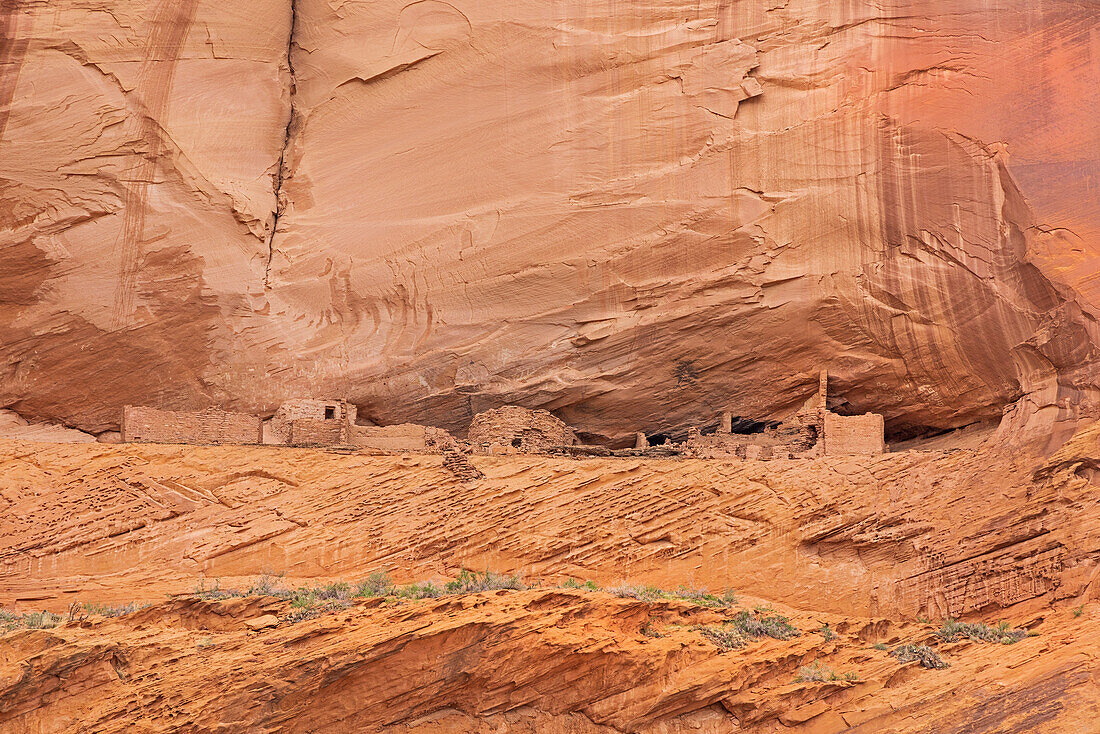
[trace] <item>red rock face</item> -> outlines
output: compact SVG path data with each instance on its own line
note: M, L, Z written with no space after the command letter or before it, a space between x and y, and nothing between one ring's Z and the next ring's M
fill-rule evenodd
M758 0L736 3L493 2L489 0L349 3L287 0L236 6L170 2L115 3L104 13L73 2L5 5L0 130L0 295L0 406L94 431L115 427L122 403L270 411L286 396L343 393L376 421L416 420L462 430L475 412L509 402L550 409L592 438L622 441L635 430L674 431L726 411L755 420L782 418L813 392L819 367L829 366L838 400L853 410L882 412L894 436L993 418L1023 394L1057 411L1086 401L1093 387L1100 209L1097 201L1100 22L1093 8L1074 2L899 0L881 4Z

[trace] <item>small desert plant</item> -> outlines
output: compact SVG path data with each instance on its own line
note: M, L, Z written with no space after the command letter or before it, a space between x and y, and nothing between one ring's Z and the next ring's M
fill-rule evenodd
M359 597L372 597L387 596L393 593L394 585L388 574L382 571L372 572L365 580L358 583L355 589L354 596Z
M208 636L204 636L206 637L201 637L196 640L196 647L200 649L205 649L213 646L214 644L212 638Z
M581 589L589 591L598 591L600 587L596 584L589 580L582 582L577 579L569 578L561 584L562 588L571 589Z
M291 624L318 617L323 614L348 608L350 602L340 599L329 598L323 601L313 597L311 603L296 605L293 611L286 617L286 621Z
M344 582L334 582L319 588L314 591L315 596L319 599L326 600L330 599L345 600L351 596L351 589L348 583Z
M747 610L743 610L734 617L732 624L745 636L755 638L766 636L781 640L787 640L802 634L789 621L786 617L776 614L765 616L759 616L760 612L755 615Z
M394 593L398 598L411 599L415 599L438 598L444 595L444 590L429 581L422 584L411 584L396 588Z
M284 590L278 588L278 582L282 579L283 574L274 574L270 572L264 572L252 583L247 592L247 596L279 596L279 592Z
M62 620L62 616L45 611L31 612L19 614L0 609L0 629L6 632L21 628L30 629L46 629L56 627Z
M878 642L880 643L876 643L871 647L878 651L888 651L890 647L884 643Z
M479 572L462 569L455 580L447 583L444 590L449 594L472 593L502 589L521 590L525 588L519 575L508 575L500 574L489 571Z
M24 615L22 622L25 627L29 629L44 629L56 627L61 621L62 616L45 611L31 612Z
M735 627L725 626L694 626L693 630L698 632L706 639L714 644L721 652L725 652L744 647L748 642L740 630Z
M667 594L658 588L650 586L620 585L619 586L609 587L605 590L614 596L622 598L631 598L643 601L655 601L661 599L667 598Z
M206 582L206 578L200 578L199 584L195 588L193 594L200 599L209 600L217 600L224 599L236 596L240 596L239 592L229 589L221 589L219 579L215 579L213 585L208 588Z
M645 636L652 638L661 638L664 636L656 627L652 622L648 622L640 628L640 633Z
M815 662L810 665L801 667L797 676L794 682L823 682L842 681L853 682L858 681L858 675L850 672L842 675L835 672L830 668L818 662Z
M980 623L964 623L948 618L937 632L937 636L944 642L952 642L962 639L968 639L980 642L998 642L1002 644L1013 644L1026 637L1028 633L1022 629L1014 629L1006 622L1001 622L995 627Z
M654 586L631 585L623 584L618 586L608 587L605 591L621 598L631 598L648 602L663 600L683 600L703 607L722 608L736 603L736 596L730 591L725 592L721 597L710 593L704 588L694 588L684 585L679 586L675 591L666 591Z
M1083 614L1084 608L1084 604L1074 608L1072 612L1074 618L1079 618Z
M922 616L918 616L916 619L917 622L923 624L931 624L931 619Z
M123 605L115 606L105 605L94 603L85 602L80 605L84 615L96 615L111 618L126 615L144 608L149 605L144 605L133 602ZM70 609L70 616L72 616L72 609Z
M835 631L826 622L822 627L815 631L823 636L825 642L837 639L839 637Z
M901 663L918 661L922 667L929 669L942 669L950 666L943 660L935 649L925 645L907 644L899 647L890 653Z

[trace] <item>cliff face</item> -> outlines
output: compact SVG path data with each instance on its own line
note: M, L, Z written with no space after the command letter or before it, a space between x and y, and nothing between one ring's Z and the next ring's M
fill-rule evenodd
M1099 170L1100 134L1090 115L1100 102L1100 21L1088 5L1073 2L894 0L886 3L752 0L736 3L499 2L494 0L346 3L305 0L236 4L185 2L24 2L4 4L0 97L0 406L95 432L112 428L126 401L181 408L210 404L266 412L290 395L346 395L379 422L413 420L461 430L477 411L507 402L546 407L592 436L619 440L634 430L674 430L724 410L752 419L781 418L812 392L817 368L828 365L849 409L882 411L896 435L998 417L1004 405L1028 393L1037 406L1064 412L1093 391L1100 204L1089 192Z
M998 444L807 461L571 460L532 456L472 457L483 478L460 482L439 456L369 456L300 448L0 443L0 733L48 732L528 732L574 734L709 732L1074 733L1093 730L1100 707L1099 505L1096 501L1100 424L1092 424L1046 459L1035 448L1006 451ZM386 569L396 582L453 579L463 567L522 574L532 589L453 594L442 598L343 598L374 570ZM740 614L783 615L801 634L758 637L735 649L718 649L698 626L729 632ZM1030 635L1013 644L937 640L936 629L947 615L1024 628ZM711 590L710 607L681 598L615 598L624 583ZM950 668L927 670L890 656L901 644L933 644ZM324 600L277 598L273 588L322 587L337 580L353 582ZM52 629L7 629L20 615L46 609L63 615ZM837 679L796 680L801 667L817 663L836 673ZM151 605L112 620L100 605ZM566 578L591 580L609 590L557 587Z

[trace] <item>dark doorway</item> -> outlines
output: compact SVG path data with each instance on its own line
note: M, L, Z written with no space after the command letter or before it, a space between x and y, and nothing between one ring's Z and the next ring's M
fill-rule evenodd
M512 439L511 445L516 448L520 448L522 445L522 439L518 437Z
M325 406L324 417L327 420L331 420L335 418L335 407L331 406Z

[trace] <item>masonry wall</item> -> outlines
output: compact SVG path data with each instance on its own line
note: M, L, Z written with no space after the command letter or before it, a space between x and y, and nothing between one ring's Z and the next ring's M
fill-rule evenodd
M855 416L843 416L828 412L824 415L824 446L826 455L865 454L878 454L885 452L884 429L884 419L882 415L870 414Z
M257 444L262 442L262 422L258 417L246 414L227 412L214 409L192 412L165 411L141 406L125 406L123 413L121 433L123 442L179 443L190 444Z
M453 438L447 431L433 427L414 424L402 424L398 425L365 427L361 426L352 426L351 443L362 448L384 451L439 452L445 446L454 444Z
M304 398L287 400L282 404L268 423L268 431L271 443L297 443L291 439L291 424L296 421L303 420L327 421L335 423L355 424L357 407L341 400L323 400ZM332 408L333 419L325 419L326 408ZM302 430L310 430L303 427Z
M501 408L485 411L476 415L469 428L468 441L478 452L541 452L557 447L573 445L576 441L573 431L563 422L545 410L531 410L515 406L506 406Z
M324 446L348 443L348 425L344 420L303 418L291 421L288 433L287 443L296 446Z

